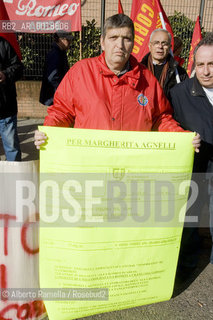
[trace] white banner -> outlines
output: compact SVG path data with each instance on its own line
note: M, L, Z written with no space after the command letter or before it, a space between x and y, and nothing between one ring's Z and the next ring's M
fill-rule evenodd
M26 295L31 290L25 290L26 299L23 290L25 288L39 288L39 282L38 231L38 222L39 217L38 210L38 161L20 162L12 162L0 161L0 286L1 290L0 301L0 320L35 319L42 319L46 316L43 301L38 301ZM17 296L13 298L12 293Z

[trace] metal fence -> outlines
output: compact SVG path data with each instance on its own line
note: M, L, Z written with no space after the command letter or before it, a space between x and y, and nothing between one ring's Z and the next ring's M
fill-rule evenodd
M168 17L175 16L179 25L178 33L177 35L181 36L185 44L185 48L183 52L187 64L187 54L190 44L194 23L198 15L201 14L203 31L208 32L213 32L213 0L161 0L162 5ZM100 54L100 48L98 44L99 40L101 23L101 0L82 0L82 23L83 27L82 32L74 32L74 37L68 54L68 58L71 65L82 58L94 56ZM18 33L18 39L22 51L24 66L25 64L24 78L32 80L40 80L42 76L43 67L46 54L50 50L53 40L53 34L30 34ZM105 0L105 18L116 13L118 9L118 0ZM130 15L132 0L121 0L125 14ZM188 20L188 25L184 22Z

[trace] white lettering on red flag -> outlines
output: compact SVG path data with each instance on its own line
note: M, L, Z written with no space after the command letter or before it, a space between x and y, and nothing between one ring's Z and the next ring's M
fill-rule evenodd
M20 27L20 20L23 24L25 21L30 22L40 22L48 24L54 22L69 22L69 30L66 29L66 31L77 31L81 30L81 0L61 0L60 2L56 0L4 0L5 5L10 21L15 21L16 25ZM55 32L57 30L50 30L54 28L49 28L46 32ZM34 32L45 32L44 30L37 30L35 28ZM17 30L15 31L29 32L29 30L24 30L24 27L23 30Z
M166 23L166 28L171 34L173 36L172 30L167 17L161 5L159 0L133 0L132 2L131 19L133 20L135 29L135 38L134 42L133 55L138 59L136 60L141 61L142 59L149 51L148 45L151 33L158 28L162 28L162 24L159 15L159 8L163 14L165 25Z

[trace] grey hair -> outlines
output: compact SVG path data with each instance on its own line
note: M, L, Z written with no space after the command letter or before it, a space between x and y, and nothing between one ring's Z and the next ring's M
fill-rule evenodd
M134 24L132 20L127 15L121 14L115 14L115 15L108 17L105 22L103 30L103 32L102 36L104 40L108 29L117 28L121 28L126 27L130 28L132 33L133 38L134 40Z
M213 46L213 32L211 32L207 34L206 37L201 40L197 45L194 50L193 55L194 60L195 62L196 54L198 50L201 46Z
M151 33L149 42L151 42L153 35L157 32L163 32L167 34L168 36L170 46L172 41L172 36L171 35L167 30L160 28L158 29L156 29Z

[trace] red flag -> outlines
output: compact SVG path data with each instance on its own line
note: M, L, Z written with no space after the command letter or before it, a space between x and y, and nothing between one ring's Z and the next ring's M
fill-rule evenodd
M162 6L159 0L132 0L131 18L134 22L135 30L135 38L133 52L133 54L140 62L146 53L147 54L149 51L148 45L151 33L158 28L164 28L171 33L173 40L173 34L171 26ZM159 14L160 12L163 19L164 25L162 25ZM173 41L172 44L173 47Z
M124 13L122 5L120 0L118 0L118 12L119 14L123 14Z
M71 31L81 31L81 3L86 2L79 0L0 0L0 5L3 1L9 18L8 20L13 21L13 30L17 32L30 33L53 33L61 30L70 32Z
M0 31L0 36L4 38L4 39L8 41L13 48L20 59L20 61L22 57L18 42L16 36L14 32L12 32L4 33ZM10 20L7 13L5 6L3 2L3 0L0 0L0 21L2 20L6 21L5 20L9 21Z
M198 16L196 21L193 33L191 44L189 56L187 70L188 76L190 77L191 75L193 63L193 53L195 48L202 38L200 23L200 21L199 16Z

